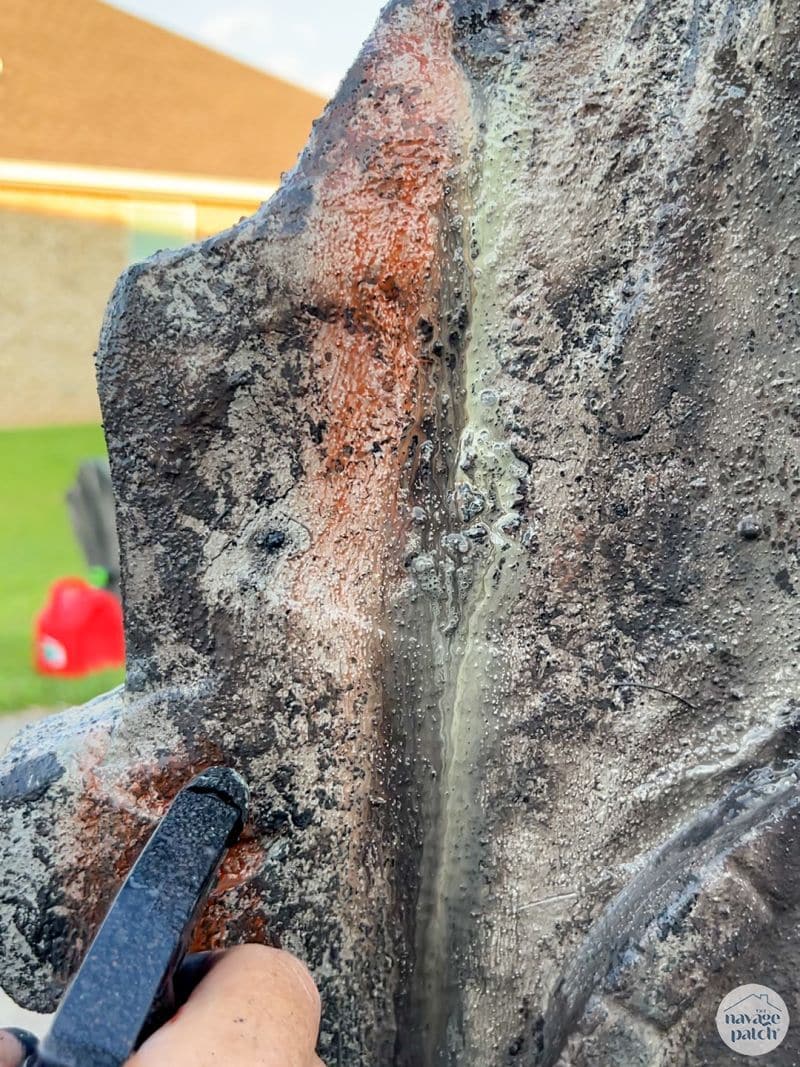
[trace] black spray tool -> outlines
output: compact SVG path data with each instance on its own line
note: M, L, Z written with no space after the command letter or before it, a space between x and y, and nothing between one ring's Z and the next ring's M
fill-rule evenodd
M250 791L236 771L220 767L206 770L184 787L178 794L129 873L61 1003L49 1032L25 1067L120 1067L152 1029L175 1011L174 977L188 946L193 927L227 849L239 836L247 817Z

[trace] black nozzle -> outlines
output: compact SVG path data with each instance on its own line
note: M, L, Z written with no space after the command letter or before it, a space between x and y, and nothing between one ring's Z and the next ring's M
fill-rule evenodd
M173 994L172 977L183 958L194 926L227 849L238 838L248 816L249 790L243 779L229 767L214 767L202 772L180 790L131 870L94 939L57 1012L50 1031L36 1052L36 1067L121 1067L158 1018L169 1014Z

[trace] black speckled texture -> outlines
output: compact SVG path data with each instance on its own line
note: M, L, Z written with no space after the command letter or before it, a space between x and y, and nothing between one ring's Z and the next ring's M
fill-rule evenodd
M207 945L264 937L303 954L324 990L321 1052L329 1067L455 1067L725 1064L727 1052L708 1038L719 997L745 979L767 982L797 1009L796 874L792 850L800 717L798 301L799 7L796 0L414 0L390 4L282 189L255 217L201 245L152 258L120 279L102 329L97 371L117 502L129 659L125 689L24 733L0 766L0 982L32 1006L52 1005L155 818L195 769L231 760L254 785L252 821L199 928ZM798 1061L791 1036L770 1060L781 1067Z

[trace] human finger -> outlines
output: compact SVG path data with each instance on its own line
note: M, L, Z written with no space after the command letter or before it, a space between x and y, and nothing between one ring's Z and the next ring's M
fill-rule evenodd
M244 945L225 952L176 1015L148 1039L128 1063L128 1067L216 1067L223 1063L228 1067L322 1067L315 1053L320 1016L320 999L311 975L300 961L286 952L259 945Z

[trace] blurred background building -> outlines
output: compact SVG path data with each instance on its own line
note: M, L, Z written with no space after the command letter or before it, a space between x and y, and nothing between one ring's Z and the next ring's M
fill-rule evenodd
M34 668L34 627L60 578L90 578L90 569L71 528L65 498L84 460L105 455L93 360L104 309L117 278L129 263L223 230L254 211L277 188L282 172L293 166L325 98L98 0L0 0L0 503L0 712L25 713L80 703L123 680L120 668L74 678L48 676ZM193 15L182 0L163 0L164 15ZM208 13L210 0L192 0Z
M1 0L0 9L0 233L4 261L0 291L0 380L14 385L0 390L0 427L94 422L99 420L92 358L102 312L116 278L128 263L224 229L257 208L276 188L282 171L291 167L325 101L320 97L95 0Z

